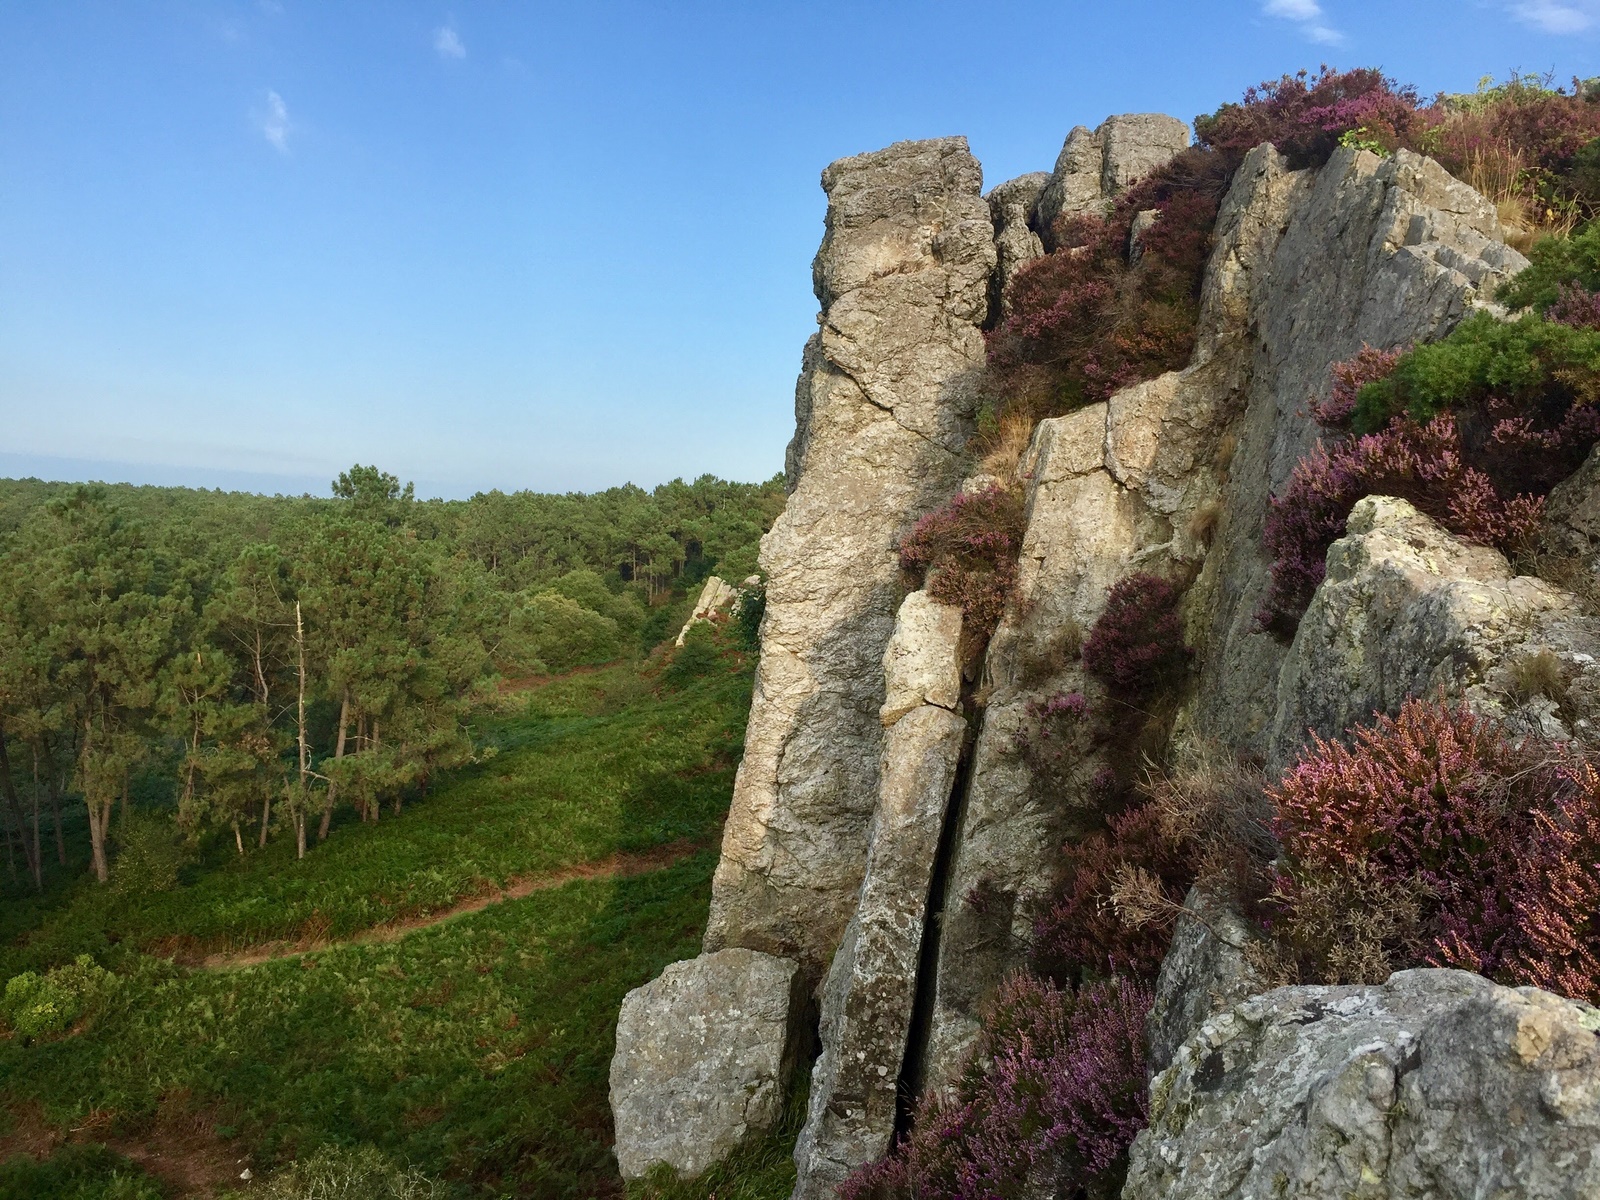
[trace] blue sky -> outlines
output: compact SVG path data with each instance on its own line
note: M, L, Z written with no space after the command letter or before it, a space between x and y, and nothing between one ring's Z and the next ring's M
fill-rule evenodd
M86 3L0 0L0 473L318 492L350 462L377 462L432 495L465 496L483 488L586 489L700 474L763 479L781 466L802 342L815 325L809 268L825 211L817 175L830 160L902 139L966 133L991 185L1051 165L1067 129L1119 111L1165 111L1189 120L1264 78L1318 63L1377 65L1426 92L1470 89L1483 73L1600 74L1600 0L1232 0L1228 2L1012 3L428 3L255 0Z

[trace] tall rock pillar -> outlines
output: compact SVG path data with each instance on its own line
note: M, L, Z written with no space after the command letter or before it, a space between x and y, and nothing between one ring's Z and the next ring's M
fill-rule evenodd
M808 978L822 977L854 909L866 861L868 827L878 795L884 685L882 662L901 595L896 544L913 520L948 497L960 483L970 413L960 399L962 376L983 363L989 280L997 261L990 211L981 194L981 169L961 137L900 144L833 163L822 175L829 202L826 234L812 270L822 326L807 346L796 398L797 428L788 456L792 496L763 543L761 560L768 578L761 656L746 739L714 885L705 949L740 946L797 959Z
M885 655L902 598L897 543L916 519L945 500L960 484L972 414L965 377L985 360L983 337L996 258L993 221L981 191L981 168L962 137L903 143L831 164L821 178L829 199L825 237L812 267L821 327L806 345L796 396L797 429L786 459L791 498L761 547L768 596L752 708L716 877L703 955L668 969L672 985L640 988L625 1003L612 1090L619 1161L630 1178L663 1161L688 1174L709 1166L703 1147L726 1148L770 1125L777 1110L742 1103L743 1095L767 1096L793 1057L767 1042L799 1027L792 1009L814 995L857 908L867 862L884 746ZM683 1096L671 1129L634 1118L651 1107L640 1098ZM960 723L954 714L936 707L895 724ZM632 1043L648 1036L674 1042L667 1053ZM712 1041L753 1049L712 1055ZM916 781L890 782L913 801ZM740 998L730 1012L721 996ZM958 732L941 740L959 747Z

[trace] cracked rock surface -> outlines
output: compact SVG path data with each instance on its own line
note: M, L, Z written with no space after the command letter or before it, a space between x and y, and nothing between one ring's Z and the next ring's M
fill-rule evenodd
M793 490L785 510L763 541L761 560L768 579L761 654L746 739L714 884L705 948L744 946L796 958L811 981L821 980L853 912L866 864L869 825L878 796L884 690L883 658L900 599L897 541L917 518L949 497L960 484L971 413L960 383L985 358L982 334L996 254L990 208L981 193L981 171L962 137L913 142L838 161L822 174L829 201L826 232L813 269L822 325L807 347L797 391L797 429L788 458Z
M1151 1125L1135 1140L1123 1200L1478 1200L1591 1200L1600 1194L1600 1010L1532 988L1508 989L1466 972L1427 969L1398 972L1380 987L1286 987L1247 1000L1208 1020L1151 1085Z
M895 1126L897 1090L906 1050L936 854L966 729L966 721L953 710L959 689L960 609L935 603L919 590L906 598L883 662L891 702L885 704L880 796L873 819L866 871L856 908L828 975L822 997L820 1056L813 1070L807 1120L796 1147L797 1181L794 1200L829 1200L852 1169L887 1153ZM907 707L894 698L923 697Z

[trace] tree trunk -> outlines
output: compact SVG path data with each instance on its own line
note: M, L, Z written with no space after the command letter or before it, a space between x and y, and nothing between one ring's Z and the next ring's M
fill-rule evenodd
M304 811L305 799L308 793L309 761L305 711L306 673L303 628L300 602L295 603L296 640L298 655L298 713L297 717L300 799L293 807L293 812L297 843L297 858L303 858L306 850Z
M86 795L85 799L90 829L92 862L97 881L102 884L107 883L109 875L106 851L106 837L115 802L114 798L103 802Z
M24 857L37 890L42 890L42 875L36 840L29 842L23 810L19 800L10 765L4 728L0 726L0 785L3 785L10 811L14 817L19 840L23 843ZM37 812L36 808L36 831L37 827Z
M264 849L267 843L270 812L270 802L271 792L263 792L263 803L258 846Z
M341 760L344 755L349 718L350 700L348 689L343 693L335 752L335 762ZM325 840L329 831L336 792L335 783L330 779L327 787L318 835L318 842Z
M53 823L59 866L67 866L67 855L65 846L62 814L59 791L54 782L49 785L49 793L51 801L53 817Z
M232 830L235 836L237 851L241 858L244 854L244 849L238 820L232 821Z

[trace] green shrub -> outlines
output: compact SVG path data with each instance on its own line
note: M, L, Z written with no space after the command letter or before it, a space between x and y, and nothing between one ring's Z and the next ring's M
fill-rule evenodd
M185 844L181 832L170 818L152 813L130 813L118 837L120 848L113 867L111 885L119 894L144 895L172 891L178 886L180 873L192 860L193 856Z
M673 687L683 687L695 679L710 674L720 659L714 631L711 623L702 621L691 625L682 646L677 648L663 676Z
M1559 298L1563 285L1575 284L1589 291L1600 291L1600 222L1594 222L1569 238L1547 238L1535 244L1529 252L1530 266L1500 288L1496 298L1513 308L1531 307L1542 313ZM1587 150L1594 150L1595 170L1600 174L1600 138Z
M1357 433L1376 432L1402 413L1424 423L1446 409L1460 409L1498 399L1517 409L1558 416L1570 404L1600 401L1600 332L1544 321L1532 315L1507 323L1481 311L1464 320L1446 339L1415 348L1399 360L1388 377L1365 384L1358 395L1355 422ZM1530 285L1529 295L1543 295L1542 286ZM1559 285L1551 283L1551 300Z
M81 1016L92 1010L96 1003L114 982L115 977L95 963L89 955L78 955L72 964L54 969L41 976L34 972L25 972L10 979L0 1000L0 1014L17 1034L27 1040L65 1031Z
M740 639L748 649L759 649L760 626L766 610L766 586L763 581L740 589L739 599L734 613L735 623Z
M0 1200L166 1200L167 1190L129 1161L102 1146L93 1144L73 1145L62 1145L47 1159L41 1161L19 1154L0 1164Z
M414 1168L399 1166L372 1146L348 1148L326 1143L309 1157L291 1164L251 1191L249 1195L267 1200L430 1200L443 1194L441 1186Z
M618 622L590 609L552 588L533 595L515 617L531 651L551 672L562 673L582 665L596 665L615 660L623 652Z

